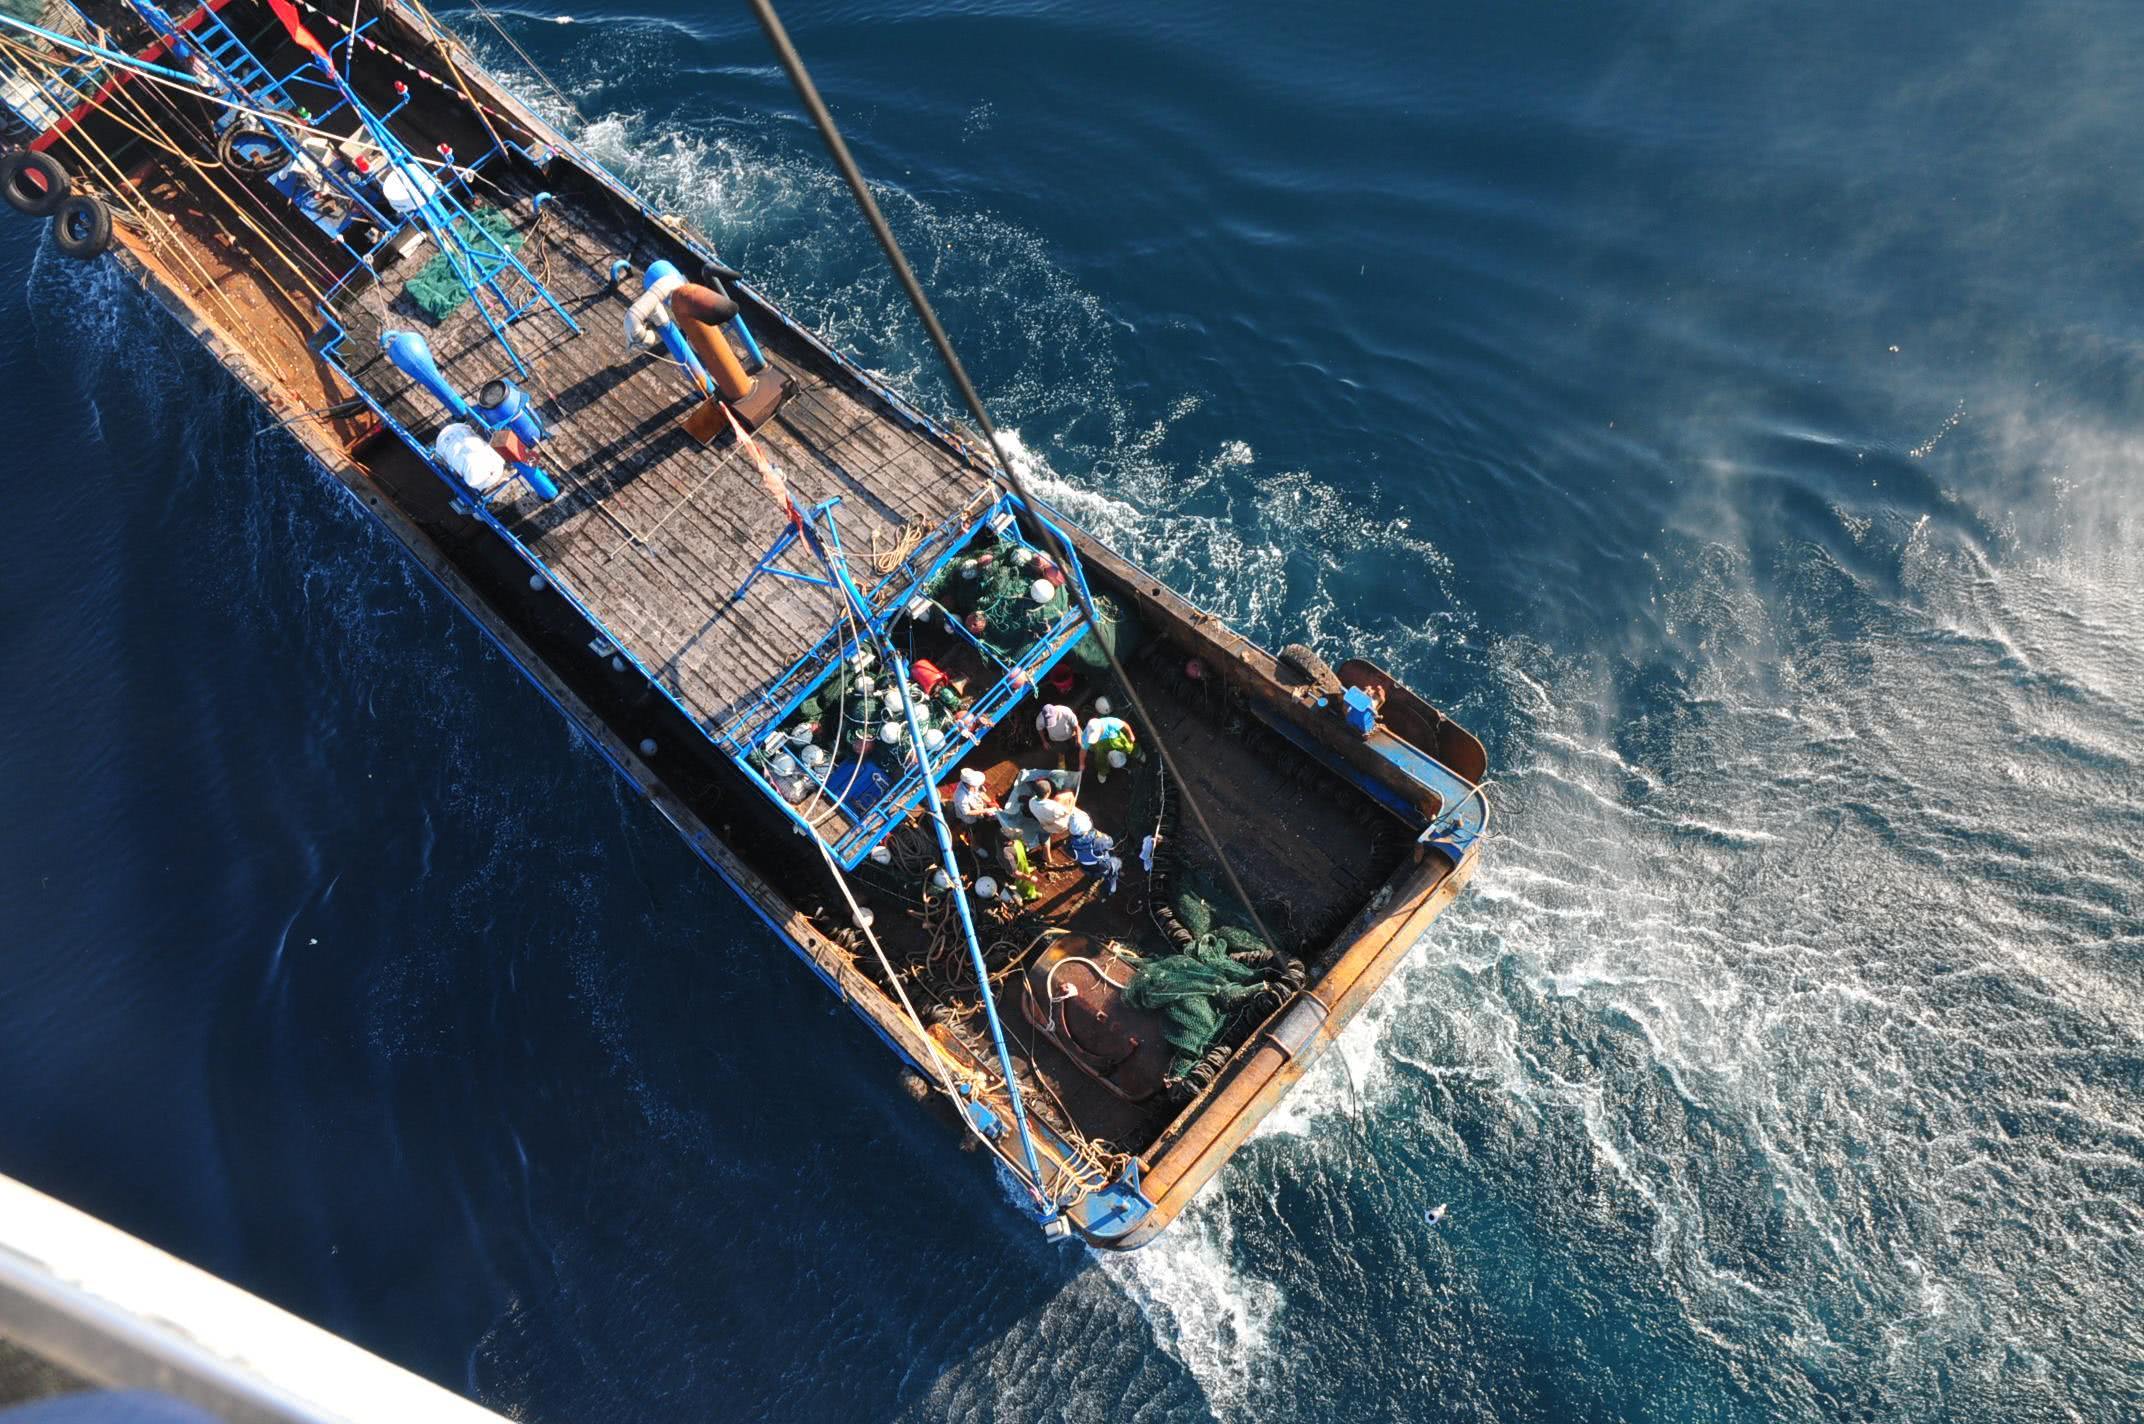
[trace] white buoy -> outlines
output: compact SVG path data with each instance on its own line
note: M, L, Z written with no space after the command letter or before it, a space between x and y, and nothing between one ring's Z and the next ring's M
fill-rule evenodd
M936 728L927 728L923 734L923 744L926 750L934 753L942 748L945 742L944 733Z
M532 591L543 591L547 586L546 581L542 575L538 574L529 576L528 585Z
M875 922L875 912L867 907L859 907L854 920L858 926L865 929L871 928Z
M1108 754L1108 764L1113 769L1122 769L1127 763L1126 754L1120 750L1111 750Z
M798 764L795 758L784 753L774 757L770 764L770 769L775 777L786 779L795 777L798 772Z
M883 843L872 847L868 854L869 858L874 864L883 865L890 864L892 857L890 849Z
M652 757L657 752L657 742L651 738L641 740L639 744L639 751L643 757Z
M815 744L810 744L801 749L800 755L803 764L808 767L816 768L827 762L828 754L825 749Z
M977 878L973 887L976 898L983 900L989 900L995 898L998 893L998 886L993 877L985 875Z
M1030 585L1029 594L1031 600L1039 605L1049 603L1055 594L1055 586L1047 579L1038 578Z
M1099 716L1106 716L1111 714L1112 704L1107 696L1099 696L1094 699L1093 710Z
M950 889L952 882L946 871L942 867L935 869L931 872L930 883L933 889L943 891Z

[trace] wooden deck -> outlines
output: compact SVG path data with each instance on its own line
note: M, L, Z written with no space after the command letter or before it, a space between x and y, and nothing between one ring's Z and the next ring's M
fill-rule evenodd
M556 200L536 219L524 198L507 209L529 239L519 254L582 327L578 335L541 306L510 330L534 376L518 381L536 397L549 434L536 454L562 490L548 505L513 483L513 496L493 506L503 521L702 723L717 730L745 712L843 617L831 590L764 576L739 600L733 595L786 526L732 439L702 448L679 424L698 401L681 369L654 354L627 355L622 325L639 280L609 285L609 264L622 256L638 271L658 254L645 240L608 226L588 208ZM909 524L927 536L989 497L982 477L861 392L819 353L768 322L753 328L772 367L791 376L797 392L759 435L801 507L838 495L835 519L858 581L866 587L889 568L872 560L874 549L891 551ZM423 439L444 424L444 411L384 358L377 341L383 328L422 334L449 381L466 394L512 369L471 301L435 326L399 290L434 250L428 243L371 289L344 300L339 313L352 335L344 351L353 373ZM804 574L818 571L807 549L796 543L777 565ZM939 547L928 537L909 563L916 567Z

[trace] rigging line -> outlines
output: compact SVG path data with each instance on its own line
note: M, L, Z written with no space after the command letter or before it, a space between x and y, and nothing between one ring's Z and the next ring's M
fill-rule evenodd
M872 610L851 578L835 532L835 552L830 552L808 520L798 511L779 472L726 404L723 409L736 441L754 458L764 489L781 500L799 536L836 585L840 597L849 603L864 633L871 637L879 660L892 670L895 687L905 690L910 674L885 631L872 622ZM1007 1098L1029 1173L1039 1192L1043 1175L1027 1120L1015 1070L991 993L991 979L964 892L953 896L998 1060L1004 1076ZM939 846L940 858L959 893L961 870L921 732L913 702L904 697L903 710L909 741L925 779L923 800ZM1044 1219L1055 1219L1054 1203Z
M1228 882L1262 940L1275 949L1283 947L1266 926L1238 876L1220 840L1115 651L1099 634L1100 625L1071 546L1039 512L1040 507L1018 470L921 285L870 190L839 129L770 0L748 0L807 111L886 256L969 411L988 443L1003 476L1034 520L1049 549L1074 576L1069 580L1112 672L1171 776Z
M29 24L0 11L0 23L141 76L149 82L292 131L341 142L358 137L363 130L347 134L338 133L303 122L289 114L257 107L226 97L193 77ZM405 149L406 161L467 180L489 182L487 178L470 167L441 159L425 157ZM376 147L369 135L364 141Z
M134 215L141 224L153 250L175 258L175 266L190 268L201 281L200 293L213 297L230 316L234 330L243 328L247 321L175 228L171 218L153 205L145 192L126 178L115 158L82 126L73 127L58 137L95 172L100 164L111 173L111 198L115 206L129 211L138 206ZM49 71L48 81L82 97L56 61L0 35L0 53L17 53L34 67ZM267 363L281 379L286 375L280 363L266 353ZM217 227L228 237L230 232L218 221ZM221 195L210 180L209 187ZM186 154L177 155L191 163ZM137 102L129 95L127 103Z
M438 42L438 52L462 97L478 117L500 153L508 152L507 145L485 112L485 107L472 94L451 54L452 43L446 30L419 0L409 0L416 12L434 32ZM356 48L354 21L356 9L353 5L352 41L348 53L353 56Z
M893 991L913 1028L925 1046L941 1088L952 1102L964 1126L987 1149L1017 1175L1021 1175L1018 1167L1000 1146L984 1135L969 1116L953 1083L943 1050L925 1026L865 913L853 894L847 880L823 838L815 833L812 838L822 855L851 913L852 921L868 940ZM1042 1182L1030 1183L1031 1190L1041 1193Z
M514 51L529 70L571 114L585 126L588 122L576 105L523 47L509 34L500 21L480 0L470 0L472 7Z

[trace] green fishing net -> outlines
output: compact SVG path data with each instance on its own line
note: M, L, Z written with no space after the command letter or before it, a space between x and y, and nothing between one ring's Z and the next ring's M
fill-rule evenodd
M444 321L471 296L448 253L437 253L404 287L405 294L433 322ZM492 240L510 252L518 251L526 240L514 227L511 219L496 209L486 206L473 209L469 218L456 218L456 227L464 242L479 250L489 247ZM471 231L471 219L482 232Z
M1162 1013L1167 1024L1163 1036L1175 1051L1170 1072L1185 1076L1220 1036L1233 1015L1262 992L1268 977L1262 969L1232 958L1229 942L1215 933L1201 936L1180 953L1141 961L1125 991L1125 1001L1134 1007Z

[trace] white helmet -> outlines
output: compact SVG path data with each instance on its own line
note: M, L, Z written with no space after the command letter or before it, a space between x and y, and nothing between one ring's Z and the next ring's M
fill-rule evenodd
M1120 750L1110 750L1107 756L1109 766L1114 769L1123 768L1127 763L1126 754Z
M1094 699L1093 709L1098 716L1108 716L1112 710L1112 704L1106 696L1099 696Z
M976 788L984 787L986 780L984 773L974 768L963 768L959 774L959 778L965 785Z
M1038 604L1048 604L1055 595L1055 587L1049 580L1037 578L1030 586L1028 592L1032 601Z
M994 878L988 875L978 876L974 883L973 890L976 898L986 900L994 898L998 892L998 885Z
M1068 824L1069 831L1074 836L1084 837L1090 834L1094 829L1091 816L1083 810L1076 809L1071 812Z

